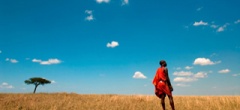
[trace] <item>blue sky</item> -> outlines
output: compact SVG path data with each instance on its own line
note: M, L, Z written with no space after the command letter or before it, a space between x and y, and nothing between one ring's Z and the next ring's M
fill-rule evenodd
M240 16L239 12L240 8L240 2L237 0L190 0L179 1L175 0L170 1L158 0L73 0L55 0L51 1L47 0L0 0L0 92L13 92L28 93L33 91L34 86L24 84L24 81L32 77L42 77L51 80L52 84L37 87L37 92L73 92L81 94L154 94L154 88L152 84L152 80L159 65L159 61L163 59L167 61L168 65L170 79L174 88L173 95L240 95Z

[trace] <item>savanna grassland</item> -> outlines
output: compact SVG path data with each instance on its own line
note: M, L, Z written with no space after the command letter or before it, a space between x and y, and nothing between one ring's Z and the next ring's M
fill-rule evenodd
M0 110L161 110L160 100L156 96L136 95L112 95L108 94L104 95L83 94L67 93L52 93L22 94L18 94L0 93ZM240 96L174 96L176 110L240 110ZM166 106L167 110L170 110L168 99L166 97Z

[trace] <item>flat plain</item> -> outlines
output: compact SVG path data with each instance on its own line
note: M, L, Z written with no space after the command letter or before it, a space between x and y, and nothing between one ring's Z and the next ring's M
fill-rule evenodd
M152 95L128 95L106 94L87 94L65 93L38 93L34 94L28 93L0 93L0 110L161 110L160 100L156 96ZM240 96L174 96L174 99L176 110L240 110ZM166 96L166 106L167 110L171 110L168 99Z

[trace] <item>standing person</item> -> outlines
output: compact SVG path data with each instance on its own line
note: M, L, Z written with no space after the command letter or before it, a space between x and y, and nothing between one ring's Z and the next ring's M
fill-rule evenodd
M165 110L165 99L166 95L168 96L172 110L175 110L173 98L172 94L173 88L172 88L170 80L168 74L167 64L166 61L162 60L159 63L161 67L158 68L155 76L153 80L153 83L155 87L155 93L157 97L161 99L161 103L163 110Z

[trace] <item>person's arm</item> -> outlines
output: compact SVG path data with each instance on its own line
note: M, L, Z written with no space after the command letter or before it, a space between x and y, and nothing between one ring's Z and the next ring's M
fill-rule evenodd
M173 88L171 84L170 79L168 75L168 70L169 69L165 68L165 72L167 77L167 80L166 80L170 90L173 91Z

